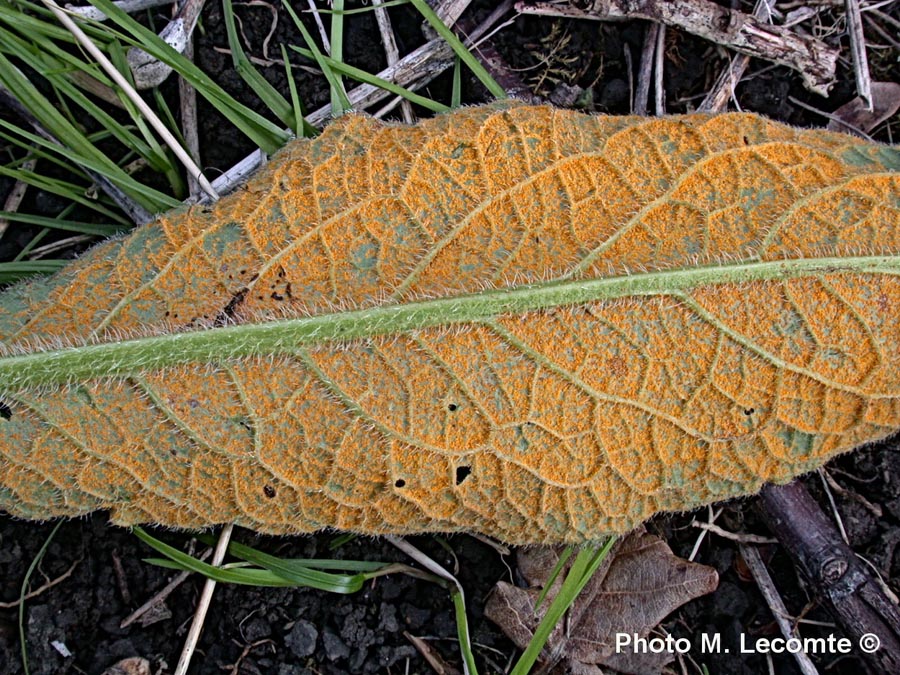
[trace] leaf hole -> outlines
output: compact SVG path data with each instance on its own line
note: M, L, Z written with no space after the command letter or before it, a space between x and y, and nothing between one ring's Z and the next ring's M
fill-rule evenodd
M7 420L11 419L13 415L13 411L12 411L11 407L1 401L0 402L0 418Z
M406 486L406 482L404 479L400 478L396 480L394 484L396 488L402 488Z
M269 499L275 498L277 493L275 487L267 483L263 488L264 495Z
M455 484L458 486L463 483L466 479L472 472L471 466L465 465L456 467L455 473Z

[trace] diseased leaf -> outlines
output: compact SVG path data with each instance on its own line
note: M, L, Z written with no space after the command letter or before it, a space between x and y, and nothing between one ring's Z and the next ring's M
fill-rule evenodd
M764 481L786 481L859 444L885 437L900 425L900 150L833 133L793 129L747 114L664 118L601 117L506 102L443 115L414 127L390 126L356 114L337 121L316 140L293 142L244 188L210 209L195 207L173 211L125 238L103 243L55 277L17 285L0 296L0 396L0 508L27 519L82 514L106 507L118 523L154 522L191 528L231 521L263 532L292 533L331 527L362 532L477 531L511 543L574 542L628 530L658 511L679 510L758 490Z
M658 672L673 658L673 653L655 654L634 653L631 649L616 649L616 634L635 635L644 638L670 613L690 600L715 590L719 578L712 567L689 562L675 556L665 542L641 530L624 537L579 595L567 618L555 627L542 653L542 660L552 663L565 662L565 672L601 673L597 666L609 666L620 672L648 674ZM530 588L519 588L505 582L498 582L485 607L485 614L495 623L522 649L527 646L559 587L559 580L536 609L536 600L558 560L558 553L551 548L544 547L518 552L519 569Z

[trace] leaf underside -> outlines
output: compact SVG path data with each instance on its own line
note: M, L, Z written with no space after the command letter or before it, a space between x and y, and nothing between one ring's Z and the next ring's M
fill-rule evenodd
M54 277L20 284L0 295L0 509L32 520L109 509L115 522L197 528L228 521L269 533L298 533L329 527L373 534L473 530L512 543L577 542L627 530L654 514L755 492L766 481L784 482L863 442L885 438L900 425L900 151L832 133L796 130L747 114L663 118L603 117L507 103L461 110L406 128L348 114L314 140L293 142L248 184L210 209L184 208L95 249Z

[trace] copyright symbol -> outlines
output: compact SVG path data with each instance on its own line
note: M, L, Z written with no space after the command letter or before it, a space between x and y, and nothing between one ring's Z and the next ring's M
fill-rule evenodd
M880 647L880 640L878 636L872 633L866 633L860 637L859 644L861 650L866 653L875 653Z

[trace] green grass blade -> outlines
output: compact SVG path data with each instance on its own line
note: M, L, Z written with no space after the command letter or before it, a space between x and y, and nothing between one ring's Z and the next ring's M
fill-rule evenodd
M554 583L575 550L573 546L569 544L559 557L557 563L551 571L544 585L535 602L535 612L541 606Z
M611 537L604 543L595 548L587 547L579 551L560 589L537 628L532 639L509 675L526 675L530 672L553 630L574 602L579 594L611 550L616 540Z
M362 573L351 575L327 573L311 569L294 561L281 559L235 543L229 544L229 550L248 561L259 565L263 570L248 568L231 569L227 567L215 567L202 562L156 539L139 527L133 527L136 536L172 561L182 569L198 572L214 580L229 583L253 583L246 573L252 572L253 578L267 581L266 585L275 585L293 587L308 587L336 593L346 594L358 591L369 577ZM260 575L263 571L273 576ZM380 565L375 571L384 567Z
M437 113L448 112L451 108L394 83L347 64L338 63L326 56L320 55L322 61L334 70L340 72L357 81L372 85L400 96L415 104ZM303 56L316 60L316 56L312 51L292 45L290 48Z
M478 675L469 635L468 623L464 597L462 593L454 586L450 586L451 597L454 607L454 613L457 629L457 635L461 652L466 668L467 675Z
M209 565L190 556L186 556L198 564L194 564L161 558L143 558L144 562L160 567L181 571L195 572L220 583L227 583L257 587L267 587L288 588L296 586L267 570L255 568L233 568L228 566L216 567Z
M302 104L300 100L295 79L287 50L283 43L280 47L286 71L286 76L289 88L293 113L293 124L290 125L298 136L306 137L308 138L317 135L317 130L306 121Z
M40 274L49 274L54 273L61 269L71 261L65 260L34 260L36 261L13 262L6 262L0 263L0 282L5 284L14 282L27 277Z
M123 189L144 208L154 211L172 207L176 202L134 180L97 148L44 97L37 89L14 65L6 56L0 53L0 83L8 89L38 120L47 131L70 148L72 160L104 176Z
M380 570L391 563L371 561L358 561L331 559L298 559L278 559L283 562L307 568L327 569L360 572L374 572ZM228 552L235 556L251 562L261 563L254 557L259 556L271 558L272 557L253 548L236 542L229 542ZM199 539L211 545L214 538L202 534Z
M355 9L343 9L339 10L335 9L317 9L318 13L328 15L333 15L335 14L345 16L367 13L372 11L377 8L373 6L367 6ZM409 0L391 0L382 3L377 7L384 8L399 6L409 4Z
M157 539L136 525L132 530L134 534L152 548L165 556L169 560L163 561L161 566L173 569L179 569L199 573L218 582L246 585L288 587L296 586L265 570L237 569L230 569L226 567L216 567L203 562ZM150 558L148 562L157 560Z
M38 173L21 169L10 170L0 164L0 176L6 176L15 180L20 180L27 184L72 201L95 211L112 220L125 222L120 214L100 203L84 196L84 186L76 185L59 179L49 178Z
M456 109L460 107L462 95L461 94L461 60L456 56L454 63L453 77L451 95L451 108Z
M293 130L295 134L299 134L299 127L297 127L292 106L265 78L255 67L246 55L240 40L236 26L232 0L222 0L222 9L228 43L235 69L243 80L265 104L282 122Z
M64 521L60 519L54 527L31 562L24 577L20 590L18 608L18 628L19 632L21 661L25 675L29 675L30 672L28 662L24 612L25 610L25 598L29 581L35 570L45 555L51 541L61 526Z
M114 176L107 169L106 157L101 161L97 160L93 152L87 156L83 155L75 148L58 145L39 136L23 130L0 120L0 126L13 130L33 143L55 153L64 155L66 159L76 162L81 167L95 172L108 178L134 198L143 198L139 201L149 200L153 211L160 211L174 208L180 205L179 201L154 189L135 179L114 164L116 171ZM90 144L90 141L82 136L85 142Z
M337 574L319 571L310 568L302 561L282 559L239 544L232 548L233 544L228 547L236 556L258 565L299 586L305 586L336 593L346 594L355 592L361 589L368 576L359 573L352 575ZM384 565L380 565L374 569L380 569Z
M117 25L129 33L131 37L124 35L120 37L138 45L147 52L172 67L218 110L224 115L265 152L272 153L289 140L290 135L278 126L241 104L228 94L207 75L194 64L163 41L154 33L136 22L109 0L91 0L92 4L103 12Z
M339 99L340 105L335 118L353 107L346 94L341 83L333 71L330 62L339 63L324 56L307 29L294 10L287 1L283 0L283 5L300 31L309 49L309 53L322 70L334 95Z
M18 222L61 230L96 236L108 237L128 229L127 226L111 224L98 224L72 221L56 218L39 216L15 212L0 210L0 218L4 218L10 221Z
M336 63L343 63L343 52L344 0L333 0L331 4L334 11L331 17L330 33L331 51L330 56ZM333 117L338 117L346 108L342 108L342 101L339 94L344 91L343 84L339 75L334 75L339 86L331 88L331 104Z
M507 95L503 88L497 83L484 67L449 28L445 25L425 0L411 0L412 3L439 35L445 39L460 59L465 63L488 90L498 99L506 99Z

